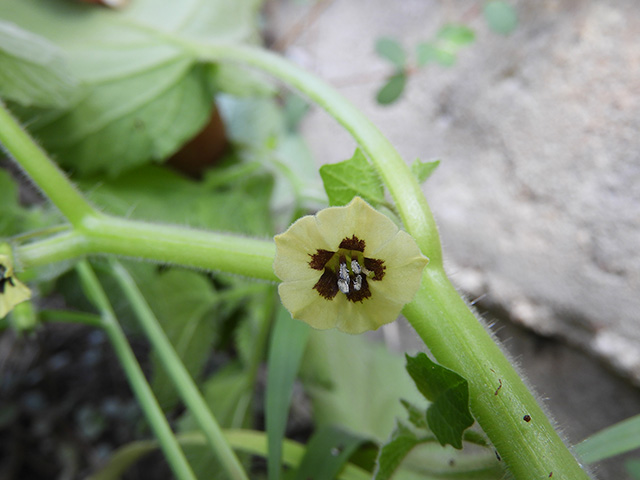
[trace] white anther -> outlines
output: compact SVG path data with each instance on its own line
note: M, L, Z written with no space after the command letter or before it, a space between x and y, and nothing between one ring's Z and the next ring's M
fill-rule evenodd
M352 270L354 274L360 274L362 271L362 269L360 265L357 260L352 260L351 263L351 270Z
M353 282L353 287L355 291L360 291L362 287L362 276L360 275L356 275Z
M339 278L348 282L349 278L349 274L346 263L342 262L341 261L339 268Z
M341 278L337 280L337 284L339 289L342 293L347 294L349 293L349 280L346 280Z

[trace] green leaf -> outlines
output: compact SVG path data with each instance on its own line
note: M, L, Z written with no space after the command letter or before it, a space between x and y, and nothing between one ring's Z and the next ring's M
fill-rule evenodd
M355 196L359 196L374 206L384 201L384 191L382 183L375 169L368 161L360 149L357 149L351 159L334 164L323 165L320 169L320 174L331 206L347 205Z
M0 96L7 100L12 100L24 106L33 106L63 108L69 104L74 93L76 93L77 83L72 77L65 62L64 55L61 50L41 36L24 30L11 23L0 21Z
M387 480L391 478L404 459L411 450L419 444L429 440L429 439L419 437L409 428L399 421L389 441L381 449L377 462L377 466L373 480Z
M464 431L473 424L474 420L469 411L469 401L468 384L466 380L456 373L433 362L422 352L413 357L406 355L407 364L406 368L413 379L419 391L432 403L427 410L427 420L429 427L433 432L441 445L449 444L458 449L462 449L462 439Z
M303 458L293 478L295 480L331 480L336 478L344 465L360 446L369 440L333 426L324 426L314 433L308 444Z
M425 162L418 159L411 165L411 170L414 175L417 179L419 183L424 183L431 175L440 164L440 160Z
M483 10L484 16L490 29L496 33L504 35L510 34L517 26L518 20L515 8L507 2L499 0L493 0L486 3Z
M171 269L156 276L155 281L136 281L144 296L149 301L164 331L192 377L198 379L211 350L216 334L216 321L222 321L215 318L213 309L217 302L217 295L210 282L201 274L191 271ZM156 355L152 353L153 371L152 387L161 406L166 410L171 408L178 402L178 395L174 385Z
M457 55L460 50L471 43L475 40L475 32L465 25L449 24L441 28L433 41L420 43L416 46L417 62L418 66L424 66L432 62L438 63L442 66L449 67L455 64L457 59Z
M618 455L635 449L640 447L640 415L637 415L602 430L584 440L575 446L575 451L584 463L592 463Z
M450 50L457 50L464 46L473 43L475 39L475 35L474 31L465 25L457 24L448 24L441 28L437 34L436 39L441 48L447 47Z
M196 228L205 228L258 235L271 235L269 202L272 188L271 178L262 175L239 178L234 184L235 188L212 188L203 183L191 181L168 169L157 166L145 166L128 172L113 180L92 177L79 182L83 190L87 191L89 199L103 210L116 215L121 215L137 219L183 224Z
M406 410L408 414L408 418L415 428L421 429L428 430L428 426L426 417L424 409L420 408L413 404L401 398L401 403Z
M417 61L419 66L424 66L432 62L440 64L442 66L449 67L455 64L456 60L456 54L442 49L432 42L424 42L417 45L417 55L418 59Z
M406 83L407 78L405 72L399 72L388 78L387 82L384 84L378 92L376 98L377 102L382 105L388 105L396 101L403 93Z
M406 65L406 55L404 49L398 41L392 38L386 37L382 37L377 39L375 46L375 50L379 56L388 60L399 70L403 70Z
M18 2L0 2L0 18L13 22L26 30L38 33L58 46L67 56L72 75L83 83L85 95L70 109L50 113L28 112L23 118L46 148L64 165L83 175L104 171L112 176L140 164L164 160L198 132L210 117L213 102L210 70L199 64L195 49L187 47L190 43L197 45L244 41L255 38L255 24L258 5L254 0L194 0L167 3L161 7L153 0L137 0L122 10L97 9L78 2L52 2L48 0L22 0Z
M425 405L424 400L416 390L410 378L406 375L401 357L390 353L384 346L370 341L360 336L353 336L334 331L320 331L311 330L300 374L303 384L313 403L316 425L339 425L344 428L362 435L383 441L388 438L396 423L395 418L404 414L404 410L399 401L400 397L419 405Z
M430 63L435 61L436 57L436 50L434 45L430 42L420 42L416 47L417 64L419 67L423 67Z
M267 373L267 381L265 399L265 417L269 451L268 460L268 480L276 480L280 477L282 453L282 443L284 438L294 381L297 375L310 330L308 326L302 322L293 320L286 309L279 307L275 325L272 332L268 356Z

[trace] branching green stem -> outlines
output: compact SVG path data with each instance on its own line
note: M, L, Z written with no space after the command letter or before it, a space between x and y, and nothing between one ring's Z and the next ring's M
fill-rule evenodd
M130 385L147 419L159 442L167 461L176 477L180 480L197 480L161 409L147 382L122 329L117 321L107 297L90 265L85 260L77 265L77 270L86 293L100 311L103 327L127 376Z
M209 447L219 461L229 478L236 480L248 480L247 475L235 454L227 442L218 424L197 387L140 291L128 272L119 262L114 261L110 263L115 277L128 300L131 304L143 330L188 409L196 419Z

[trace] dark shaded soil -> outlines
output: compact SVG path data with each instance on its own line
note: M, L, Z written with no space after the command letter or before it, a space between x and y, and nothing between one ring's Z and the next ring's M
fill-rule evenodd
M38 332L19 338L10 330L0 334L0 478L7 480L71 479L84 478L98 468L116 448L132 440L149 437L148 430L116 358L112 354L105 335L101 332L84 326L61 324L44 325ZM138 478L171 478L160 457L145 461L141 467L133 470L127 477L132 480ZM134 341L132 347L143 361L147 355L146 343ZM135 470L142 470L146 474L138 475Z

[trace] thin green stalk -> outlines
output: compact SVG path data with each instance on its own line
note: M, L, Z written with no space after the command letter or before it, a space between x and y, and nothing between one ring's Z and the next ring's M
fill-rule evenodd
M210 448L229 478L237 480L248 480L248 477L237 457L227 442L218 424L197 387L140 291L128 272L119 262L113 261L111 267L117 281L134 310L142 328L185 404L196 420Z
M77 258L89 254L112 254L126 257L178 264L202 269L217 270L274 281L278 280L272 269L275 247L273 242L234 235L198 230L177 226L161 225L112 217L105 215L85 223L81 231L76 230L64 233L39 241L16 247L15 255L23 269L31 268L55 262Z
M426 269L422 289L404 311L408 319L439 362L463 375L470 383L470 406L476 418L491 440L515 477L521 479L548 478L549 474L568 479L584 479L588 477L564 444L519 376L449 282L443 269L441 247L435 221L418 183L394 147L366 117L329 86L311 74L278 56L260 49L250 47L222 45L218 46L193 46L202 58L213 61L236 61L266 71L305 94L322 107L348 130L367 153L383 179L395 201L406 229L416 240L421 249L431 260ZM534 411L537 421L526 422L522 419L526 413L534 417ZM504 387L497 391L501 381Z
M83 260L76 267L85 291L90 299L95 303L101 314L104 329L127 376L130 385L146 417L159 442L165 456L175 476L180 480L197 480L151 389L147 382L122 329L117 321L110 304L95 274L87 262Z
M88 217L98 215L81 194L77 191L59 168L49 160L46 154L34 141L12 116L4 105L0 101L0 142L4 147L9 155L14 158L27 174L69 221L73 225L79 225Z
M43 322L56 323L76 323L98 328L103 328L103 322L101 317L97 315L89 313L64 310L42 310L38 312L39 319Z

